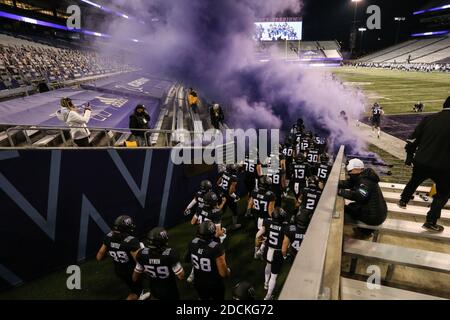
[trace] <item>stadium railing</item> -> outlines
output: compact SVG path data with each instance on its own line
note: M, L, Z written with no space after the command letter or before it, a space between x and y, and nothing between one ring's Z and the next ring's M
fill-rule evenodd
M344 156L344 151L345 147L341 146L337 155L331 172L302 244L298 253L293 263L283 288L279 297L280 300L339 300L339 294L340 268L342 252L343 208L342 199L337 196L338 186L339 181L343 172Z
M42 132L45 134L50 134L47 132L51 132L51 134L60 136L64 147L70 147L74 145L70 142L70 130L76 128L86 129L86 127L50 126L22 125L16 125L5 130L10 146L8 147L18 147L15 142L14 135L19 132L23 133L25 140L21 142L20 147L36 147L27 132ZM155 135L162 136L154 147L172 147L179 143L172 138L183 136L185 141L194 141L195 138L204 133L202 132L194 132L186 130L160 130L150 129L146 130L138 129L132 131L139 131L143 132L147 142ZM91 139L97 134L102 134L105 139L104 143L106 147L112 147L116 146L116 136L131 132L129 128L97 128L87 127L87 128L91 133ZM7 126L0 124L0 127Z

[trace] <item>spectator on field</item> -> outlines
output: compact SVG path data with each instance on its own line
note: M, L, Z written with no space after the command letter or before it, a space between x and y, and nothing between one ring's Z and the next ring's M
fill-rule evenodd
M199 101L197 92L192 88L189 89L188 101L189 105L194 113L198 113L198 105Z
M56 116L57 114L58 119L66 123L67 126L71 127L70 132L73 142L79 147L87 147L91 146L89 139L90 135L90 132L87 127L87 123L89 122L91 114L91 108L89 102L87 104L84 108L83 114L78 113L77 108L73 103L70 98L63 98L60 103L61 105L61 109L57 111Z
M421 121L407 141L405 149L407 153L406 165L413 166L413 171L411 179L404 189L399 202L399 207L406 208L407 204L420 184L427 179L432 179L436 184L436 189L437 193L434 197L423 228L430 231L441 232L445 229L436 223L440 218L442 209L448 201L450 194L450 95L444 103L444 110L440 112L427 117Z
M340 181L338 194L346 199L354 201L345 206L345 217L346 221L356 223L359 221L372 226L377 226L383 224L387 216L387 206L381 190L378 184L380 179L372 168L365 169L364 163L359 159L351 159L346 167L349 174L349 179L345 181ZM364 237L370 236L373 230L358 228L354 231Z
M137 142L139 146L147 146L145 131L143 130L148 130L149 128L150 117L144 105L138 104L135 109L133 113L129 118L129 127L133 137Z
M215 103L210 109L210 117L212 126L216 129L219 130L221 125L223 126L224 116L223 110L219 104Z

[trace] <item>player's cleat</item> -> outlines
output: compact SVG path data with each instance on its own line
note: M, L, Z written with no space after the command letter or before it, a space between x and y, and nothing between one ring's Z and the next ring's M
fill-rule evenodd
M428 231L440 233L444 231L444 227L435 223L434 224L432 223L427 222L421 227L424 229Z
M407 207L407 203L405 201L401 200L398 202L398 207L403 208L401 209L406 209Z
M150 299L151 295L151 292L150 291L146 292L143 289L138 299L139 300L146 300Z
M264 299L265 300L274 300L274 296L272 295L266 295Z

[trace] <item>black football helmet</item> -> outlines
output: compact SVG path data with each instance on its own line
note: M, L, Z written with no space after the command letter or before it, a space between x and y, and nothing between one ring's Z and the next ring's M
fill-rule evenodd
M212 221L208 220L206 221L205 221L198 226L198 230L197 233L198 237L205 240L210 240L214 238L215 236L216 231L216 227L214 223Z
M307 158L306 157L304 152L300 152L298 153L297 154L295 160L296 162L300 163L305 162Z
M300 228L305 229L308 227L310 220L310 214L309 210L304 209L300 209L296 216L295 217L295 224Z
M228 173L235 174L236 174L238 170L238 165L234 164L229 164L226 166L226 170Z
M217 206L219 202L219 198L215 192L210 191L203 197L205 205L209 207L209 208L213 208Z
M319 188L319 180L317 176L314 175L309 177L308 176L307 183L308 188L317 189Z
M125 215L120 215L122 216L117 217L114 223L114 225L113 230L116 231L124 233L132 234L135 230L136 226L133 219L129 216Z
M322 163L328 164L330 161L330 157L327 153L323 153L320 157Z
M154 228L148 233L147 238L147 242L149 246L149 247L158 248L163 248L167 247L169 238L168 239L168 234L166 230L164 228L160 227L155 227L157 228Z
M277 209L276 207L272 213L271 217L274 222L283 222L286 216L286 212L281 208L277 207Z
M272 184L272 179L270 177L266 176L263 176L259 178L259 180L258 187L264 190L269 189Z
M207 192L211 190L212 189L212 185L211 181L207 180L203 180L200 185L200 189L205 192Z
M248 301L255 300L255 290L253 286L249 283L245 281L241 282L239 282L233 289L233 300L246 300Z

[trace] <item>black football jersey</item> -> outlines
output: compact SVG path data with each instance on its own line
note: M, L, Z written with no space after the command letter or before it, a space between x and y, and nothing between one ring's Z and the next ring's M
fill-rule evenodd
M201 210L204 206L204 196L205 196L207 192L203 191L204 190L200 190L196 193L195 198L195 199L197 203L197 211Z
M372 107L372 116L375 118L380 118L382 113L382 108L378 107Z
M220 224L221 222L221 210L216 208L208 208L204 207L195 214L199 224L209 220L216 224Z
M304 163L298 162L294 162L291 166L291 175L290 179L294 182L298 182L303 185L306 185L306 180L311 174L311 169L309 163L305 162Z
M325 163L323 163L319 165L318 164L316 176L318 177L320 181L325 182L326 182L328 178L332 168L331 166Z
M274 221L270 218L266 218L264 221L265 232L266 240L266 246L273 249L277 250L281 250L285 232L286 224L284 223L276 222Z
M224 172L221 177L220 189L222 192L223 193L227 195L229 194L230 188L233 182L237 182L238 181L237 176L228 172Z
M307 162L311 164L311 165L315 165L319 163L319 151L315 149L310 149L307 153Z
M221 279L220 275L217 268L216 259L224 254L224 249L221 243L213 240L211 241L206 241L199 238L195 238L189 245L188 253L190 257L194 270L194 274L195 282L206 285L210 285L217 281Z
M325 151L327 144L327 139L324 137L319 136L315 136L314 139L314 143L316 147L319 151L321 153L323 153Z
M316 208L319 201L322 193L320 190L316 189L312 189L307 187L303 189L301 194L302 196L302 208L313 212Z
M274 186L276 188L281 188L282 186L282 178L284 175L285 174L281 167L277 168L279 169L274 170L270 168L267 171L267 175L272 181L272 186Z
M253 209L256 213L258 218L264 218L262 219L269 217L268 211L269 205L269 203L275 201L275 196L272 192L268 192L264 190L257 190L259 191L254 190L251 195L253 202Z
M303 137L305 138L302 138L298 146L299 150L299 151L304 152L308 151L310 149L311 145L311 140L309 138Z
M174 249L168 248L163 251L148 248L144 248L139 251L136 257L137 264L136 262L135 270L140 273L145 273L150 278L150 282L154 281L161 284L165 281L175 281L175 275L183 270L179 257Z
M121 269L133 269L135 265L134 260L130 252L134 252L141 248L140 242L136 237L111 231L111 232L106 235L103 242L108 249L108 254L110 255L114 262L115 267Z
M305 236L306 230L297 226L298 225L290 225L287 230L285 235L289 238L290 242L290 247L294 249L297 253L303 240Z
M294 149L292 145L289 145L287 144L283 146L283 150L282 152L287 162L291 162L293 158L294 154Z
M259 162L253 159L250 159L246 158L243 163L244 167L245 176L248 178L257 178L258 176L257 170L257 166L259 163Z

